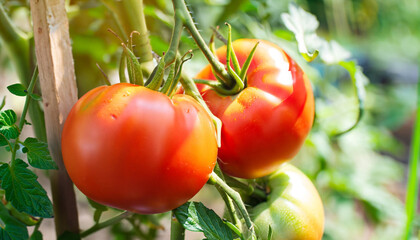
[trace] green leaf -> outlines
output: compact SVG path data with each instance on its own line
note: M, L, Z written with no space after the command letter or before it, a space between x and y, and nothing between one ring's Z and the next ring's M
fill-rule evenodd
M3 178L8 170L7 171L8 167L8 164L6 163L1 163L0 166L0 181L4 180L3 179ZM4 191L3 189L2 191ZM4 195L4 192L3 193Z
M3 146L9 145L8 144L8 140L2 135L0 135L0 147Z
M315 59L318 55L318 51L311 46L308 46L308 44L318 37L315 32L319 25L319 23L315 16L307 12L298 6L294 3L289 4L289 13L284 13L280 15L287 29L293 32L297 41L299 51L302 55L307 61L311 61Z
M58 169L57 165L56 164L51 157L48 149L48 145L45 143L39 141L35 138L28 137L22 144L25 146L22 150L23 153L27 153L28 159L28 161L30 165L36 168L43 169Z
M2 102L0 104L0 110L2 110L6 103L6 96L4 96Z
M233 235L232 231L213 210L206 208L202 203L198 202L188 202L174 210L175 215L178 221L183 225L186 230L197 232L203 232L206 238L211 239L229 240L233 239Z
M19 135L19 131L16 125L15 124L17 120L17 116L15 112L14 111L9 109L9 110L4 111L0 112L0 133L7 139L14 139L18 137Z
M284 23L287 28L294 33L298 46L299 51L305 59L305 60L309 62L315 59L319 53L323 62L327 64L337 64L341 61L347 60L352 54L335 41L328 41L318 36L316 33L319 23L315 16L301 8L292 2L289 6L289 13L283 13L281 16Z
M10 164L3 164L0 168L0 172L2 175L1 187L6 191L6 200L12 203L13 206L18 210L38 217L49 218L53 217L53 206L45 191L37 180L37 176L31 171L27 169L28 165L21 159L16 159Z
M14 84L7 87L8 90L13 94L17 96L26 96L28 93L26 87L24 85L17 83L18 84Z
M272 238L273 233L271 225L270 224L269 228L267 240L271 240Z
M30 97L36 101L41 101L42 99L43 98L39 95L35 93L31 93L30 96Z
M368 78L364 75L361 67L357 65L355 61L351 61L345 62L343 61L338 64L340 65L348 71L352 80L354 86L358 101L358 109L359 111L358 116L354 124L346 130L341 132L337 134L334 135L337 136L347 133L356 127L360 121L364 113L364 106L366 95L365 85L369 82Z
M0 203L0 218L3 224L1 225L0 226L0 239L5 240L15 240L19 239L25 240L29 238L28 232L26 226L10 215L8 211L4 206L4 205Z
M43 236L41 232L37 230L38 231L33 232L30 238L30 240L43 240Z

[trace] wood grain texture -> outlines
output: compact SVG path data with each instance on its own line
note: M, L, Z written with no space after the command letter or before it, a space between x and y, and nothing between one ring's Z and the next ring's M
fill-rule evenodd
M59 167L59 171L51 171L51 183L54 207L55 221L57 236L59 236L66 231L75 233L79 233L78 217L75 197L73 185L65 169L62 158L61 151L61 134L64 122L71 108L77 100L77 90L75 78L74 67L69 34L68 20L66 14L64 0L30 0L34 31L36 56L38 64L41 89L43 100L48 143L51 155Z

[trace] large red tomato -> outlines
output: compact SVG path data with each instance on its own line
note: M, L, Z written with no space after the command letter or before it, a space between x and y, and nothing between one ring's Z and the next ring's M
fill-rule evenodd
M87 196L97 202L114 207L144 214L164 212L178 207L196 194L207 181L215 165L217 156L217 146L214 127L210 118L203 108L188 95L175 95L171 100L165 95L140 86L122 83L111 86L104 86L93 89L81 98L72 109L65 123L62 135L62 151L65 165L70 177L78 188Z
M314 114L314 100L310 82L299 66L278 46L267 41L250 39L243 39L233 42L233 46L241 67L257 41L260 41L246 76L247 80L245 89L233 96L224 96L207 87L200 86L203 97L210 109L222 122L221 145L218 156L221 169L230 175L243 178L257 178L268 174L276 170L280 164L293 158L299 150L312 126ZM201 79L215 79L210 66L206 66L195 78ZM224 64L226 57L226 46L217 50L217 56Z

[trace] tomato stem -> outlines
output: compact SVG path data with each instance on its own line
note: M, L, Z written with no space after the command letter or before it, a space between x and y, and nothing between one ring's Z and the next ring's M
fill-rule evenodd
M183 26L183 22L180 15L179 11L175 11L174 16L174 26L171 37L170 46L164 57L165 59L165 66L167 66L175 61L178 54L178 49L180 38L182 34Z
M207 85L211 87L219 93L225 95L230 95L232 93L231 91L226 89L223 84L217 81L208 80L202 79L194 79L194 82L198 84L203 84Z
M216 188L224 201L226 205L226 207L231 219L230 218L231 221L238 229L242 229L242 224L240 219L239 219L237 211L234 204L232 200L222 188L218 186L216 186ZM225 181L224 176L220 169L218 164L215 165L214 172L224 181Z
M179 222L175 216L174 212L172 210L171 223L171 231L170 240L184 240L185 238L185 229L181 223Z
M93 226L86 230L80 233L80 237L83 238L88 236L100 230L109 226L111 226L128 217L132 215L133 213L126 211L125 211L103 222L94 224Z
M233 87L235 81L226 70L224 65L218 61L218 60L213 54L210 49L206 44L201 35L196 27L187 7L184 0L173 0L174 9L180 16L184 24L197 44L200 49L203 53L212 67L216 72L217 74L224 82L228 87Z
M247 227L250 234L250 239L257 239L256 236L254 226L252 221L247 211L243 201L239 193L234 190L228 185L214 172L212 172L209 179L209 183L219 187L225 191L229 197L231 197L241 214L245 221L246 227Z
M39 73L37 65L34 70L33 74L28 87L27 89L27 93L23 110L21 116L19 124L19 130L22 131L22 129L25 123L25 118L28 111L29 105L31 101L31 93L32 95L38 78L38 73ZM16 141L17 143L17 140Z
M227 183L231 186L239 189L244 190L246 195L254 197L260 199L264 200L267 199L267 192L261 189L248 184L241 181L237 179L227 175L224 175L224 177Z
M236 94L231 91L232 90L228 90L227 91L228 87L226 87L225 83L217 74L214 69L215 68L211 68L211 70L217 81L203 80L199 79L195 82L198 83L199 83L200 80L202 84L205 84L210 86L218 92L225 95L231 95ZM215 43L214 39L216 34L217 34L216 29L215 29L212 34L209 43L209 47L214 56L217 58Z
M36 82L38 78L38 67L35 67L35 69L28 87L23 110L20 119L18 127L19 131L19 135L21 134L25 123L25 119L28 111L32 96L31 98ZM13 164L16 158L16 153L18 149L19 145L19 136L15 139L14 147L10 149L12 154L11 159L11 163Z

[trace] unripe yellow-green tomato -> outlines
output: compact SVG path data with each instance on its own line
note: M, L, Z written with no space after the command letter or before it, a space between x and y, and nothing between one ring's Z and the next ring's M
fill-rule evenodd
M255 225L257 235L264 239L268 236L270 225L272 229L272 240L318 240L322 238L324 227L324 214L323 205L317 190L307 176L303 174L300 170L290 164L285 163L281 166L279 170L269 176L268 186L271 190L266 201L254 207L250 213Z

